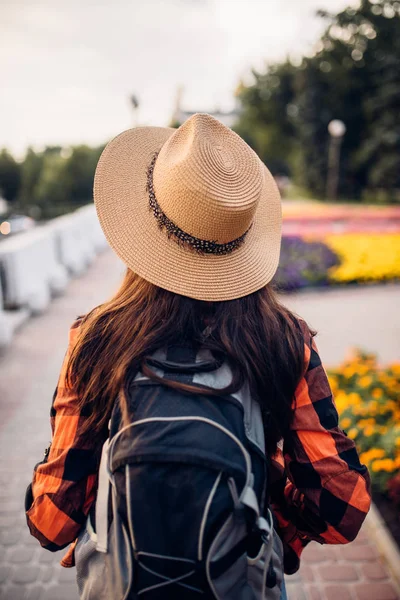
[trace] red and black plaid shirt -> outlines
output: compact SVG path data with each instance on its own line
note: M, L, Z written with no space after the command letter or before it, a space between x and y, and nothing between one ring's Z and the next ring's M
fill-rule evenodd
M311 540L331 544L343 544L352 541L357 534L370 507L370 483L367 468L360 464L354 444L338 426L338 416L326 374L320 360L317 349L307 327L303 324L305 339L305 367L303 376L297 387L293 404L293 416L290 439L284 440L271 462L271 502L285 550L285 571L296 571L302 549ZM80 322L76 321L70 331L70 341L51 409L52 442L47 461L35 467L32 485L32 503L27 512L27 519L31 534L37 538L42 546L52 551L62 549L76 539L96 498L99 449L89 435L81 434L86 415L78 409L77 395L66 384L66 370L69 357L79 333ZM74 543L60 563L67 568L74 565Z

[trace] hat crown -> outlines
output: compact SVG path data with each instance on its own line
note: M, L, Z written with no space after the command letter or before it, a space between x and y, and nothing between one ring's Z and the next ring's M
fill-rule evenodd
M184 232L197 238L224 244L239 238L248 230L253 220L262 192L264 181L263 165L255 153L237 134L209 115L205 114L195 114L182 125L164 144L155 163L153 176L154 190L160 208L171 221Z

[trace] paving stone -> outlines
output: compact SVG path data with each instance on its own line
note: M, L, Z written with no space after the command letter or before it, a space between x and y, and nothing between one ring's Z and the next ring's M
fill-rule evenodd
M325 548L318 544L312 543L305 549L302 555L302 563L320 563L329 560L330 557L328 553Z
M21 529L20 524L16 519L12 525L9 524L11 523L5 523L2 525L0 525L0 537L3 533L5 536L10 531L21 533Z
M78 600L78 595L77 586L69 585L62 586L53 586L49 587L45 592L44 590L41 600Z
M308 586L307 589L309 600L321 600L321 588L316 586L317 585L311 585L313 586Z
M34 550L31 548L23 546L19 546L13 549L9 557L9 561L12 563L26 563L31 561L34 555Z
M324 592L326 600L352 600L353 596L352 595L350 586L342 585L329 585L324 587Z
M20 507L15 502L4 502L0 503L0 516L5 516L9 515L14 516L18 516L18 515L20 511Z
M369 538L364 526L362 528L356 538L355 542L352 543L361 544L367 543L369 542Z
M71 583L71 584L76 582L76 569L72 568L65 568L61 567L59 570L58 576L58 580L61 582Z
M300 570L301 578L305 581L310 582L314 581L314 574L312 568L308 565L310 564L303 564Z
M398 596L396 591L392 585L387 583L360 583L355 586L354 589L358 600L399 600L399 596Z
M44 551L42 552L48 552L41 548L41 547L37 539L30 535L29 531L27 527L25 527L24 544L25 545L35 548L35 549L39 548L40 549Z
M13 529L6 529L8 530L4 530L0 531L0 545L7 546L12 546L16 544L20 541L20 537L19 532Z
M5 527L9 528L16 524L17 520L17 516L15 515L6 515L2 514L1 516L0 514L0 528L5 528Z
M380 580L386 579L390 576L387 571L381 563L376 562L376 563L367 564L362 566L362 571L366 579L373 580Z
M10 490L9 486L0 486L0 502L11 502L15 496L14 497L13 492L14 491Z
M36 551L36 556L37 556L40 563L45 564L57 564L58 560L58 556L42 548L38 548Z
M29 588L26 592L26 600L41 600L43 593L43 587L39 585L35 585L35 586Z
M13 569L12 580L15 583L20 583L25 584L34 583L38 578L38 570L37 566L28 566L24 565L20 567L16 567Z
M2 472L1 470L0 475L0 486L8 485L10 480L9 476ZM2 451L3 449L3 443L0 448ZM3 464L2 467L3 469Z
M289 584L287 587L287 591L288 599L291 600L308 600L307 594L305 589L300 583L297 583L293 584Z
M51 581L53 577L54 573L54 571L51 565L48 565L40 567L39 572L39 578L41 582L47 583Z
M375 547L370 544L356 545L358 544L350 544L342 547L341 552L342 559L352 561L375 561L380 557Z
M9 568L5 566L0 566L0 583L2 583L6 581L9 575Z
M326 581L356 581L359 579L357 571L354 567L350 565L345 565L336 564L332 565L321 566L318 568L318 572L321 578Z
M19 585L10 585L5 587L2 593L1 599L8 600L26 600L27 595L25 586Z

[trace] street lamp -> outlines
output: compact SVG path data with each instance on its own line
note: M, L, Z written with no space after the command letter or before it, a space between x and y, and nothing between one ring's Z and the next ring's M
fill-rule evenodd
M330 135L328 158L328 167L327 180L326 195L328 199L334 200L337 198L339 179L341 145L346 131L346 126L343 121L335 119L328 123L328 131Z
M130 97L130 101L133 111L134 118L133 119L133 127L137 127L138 125L138 114L139 102L138 97L134 94L133 93Z

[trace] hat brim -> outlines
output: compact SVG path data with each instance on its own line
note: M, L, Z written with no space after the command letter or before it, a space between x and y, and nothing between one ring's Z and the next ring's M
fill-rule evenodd
M279 261L281 234L281 201L277 186L269 170L264 166L264 185L253 223L242 245L227 255L199 254L179 245L162 230L150 209L147 188L147 170L152 158L174 132L173 128L140 127L123 132L109 143L100 158L94 179L94 199L100 223L110 246L129 268L147 281L172 292L204 301L220 301L236 299L252 293L265 286L274 277Z

